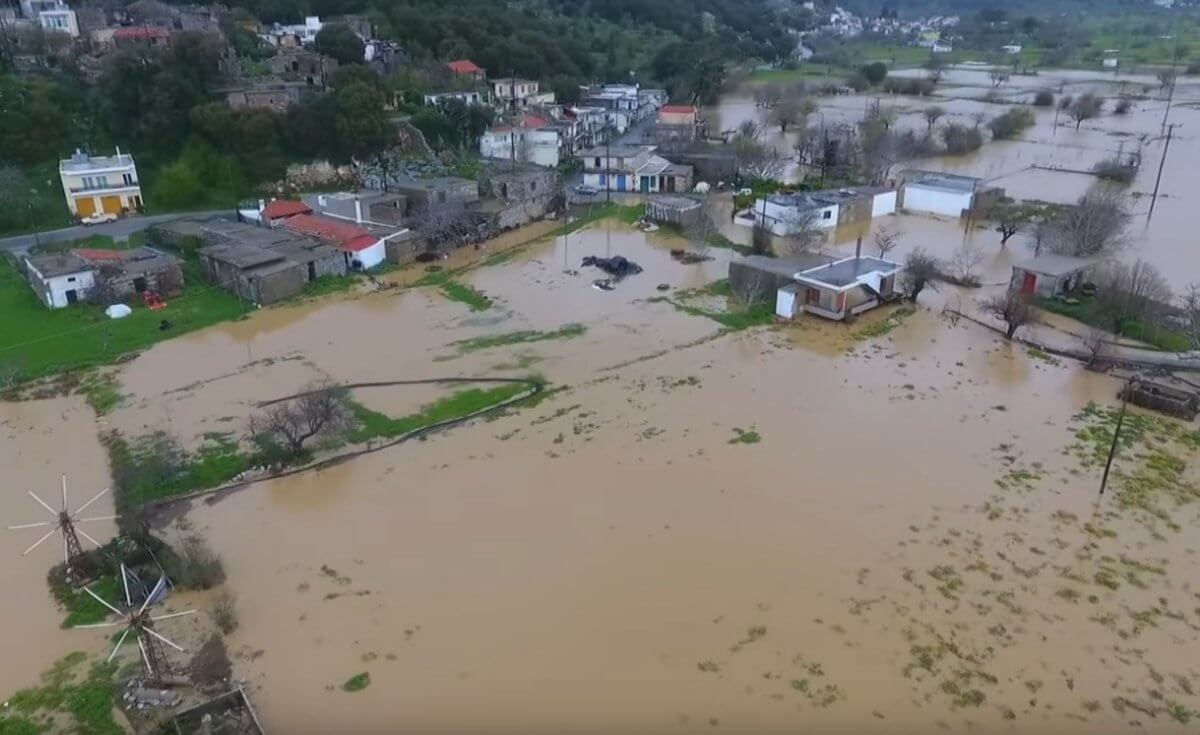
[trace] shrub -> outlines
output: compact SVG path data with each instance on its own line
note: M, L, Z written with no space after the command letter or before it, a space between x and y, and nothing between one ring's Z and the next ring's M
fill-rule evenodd
M912 78L888 78L882 83L882 88L886 93L916 96L929 96L934 92L936 85L932 80Z
M1003 140L1017 137L1026 130L1034 125L1035 120L1033 114L1029 109L1019 107L1010 110L992 120L989 124L994 139Z
M1043 107L1048 107L1053 106L1055 99L1054 93L1049 90L1042 90L1037 92L1034 98L1033 103L1034 106Z
M1058 108L1064 110L1070 108L1074 102L1074 98L1070 95L1065 95L1059 99Z
M204 540L196 535L185 539L180 547L176 580L179 585L186 588L203 590L210 589L224 582L226 576L220 557L208 547Z
M212 605L211 612L214 621L224 634L229 635L239 626L236 611L236 598L228 592L222 592L217 596Z
M1109 159L1097 163L1093 168L1093 173L1098 177L1104 180L1122 184L1129 184L1133 182L1137 172L1137 167L1123 163L1115 159Z
M945 125L941 132L947 153L954 155L962 155L979 149L983 143L983 136L981 130L956 122L952 122Z
M882 62L873 62L863 66L860 71L869 84L873 85L877 85L881 83L887 78L888 72L887 65Z
M864 74L860 72L857 72L848 79L847 84L850 88L857 92L862 92L869 88L870 83Z
M1121 97L1116 103L1114 109L1114 114L1120 115L1124 115L1131 111L1132 107L1132 100L1127 97Z

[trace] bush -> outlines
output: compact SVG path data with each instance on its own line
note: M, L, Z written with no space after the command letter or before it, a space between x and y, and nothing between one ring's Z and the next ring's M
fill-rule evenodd
M1070 95L1065 95L1059 99L1059 103L1058 105L1059 109L1064 110L1069 109L1072 105L1075 99Z
M226 577L222 562L219 556L209 548L203 539L197 536L191 536L184 540L180 548L178 562L179 568L176 574L176 581L179 586L186 588L204 590L210 589L224 582Z
M870 83L866 77L862 72L855 72L847 81L847 85L856 92L862 92L870 87Z
M1121 184L1131 184L1137 175L1137 167L1123 163L1115 159L1109 159L1097 163L1093 168L1093 173L1099 178Z
M1132 107L1132 100L1127 97L1121 97L1117 102L1114 108L1114 114L1120 115L1124 115L1131 111Z
M941 132L947 153L954 155L962 155L979 149L983 144L983 135L979 129L971 127L956 122L952 122L945 125Z
M1035 124L1034 115L1028 108L1014 108L993 119L989 124L994 139L1003 140L1015 138Z
M228 592L221 592L214 601L211 610L211 614L214 621L224 634L229 635L239 626L236 612L236 598Z
M863 66L860 71L869 84L873 85L877 85L881 83L887 78L888 72L887 65L882 62L873 62Z
M889 78L882 83L882 88L886 93L915 96L930 96L934 91L937 85L930 79Z
M1048 107L1053 106L1055 99L1054 93L1049 90L1042 90L1037 92L1034 98L1033 103L1034 106L1043 107Z

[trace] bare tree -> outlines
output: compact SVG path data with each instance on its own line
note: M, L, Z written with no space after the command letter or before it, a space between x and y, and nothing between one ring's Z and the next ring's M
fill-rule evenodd
M763 272L756 270L748 270L745 279L738 279L732 287L734 296L744 307L750 307L761 304L768 303L773 297L775 292L770 278Z
M410 220L410 226L424 237L426 241L432 245L447 241L453 241L459 243L465 242L476 233L475 219L460 200L449 200L438 202L429 202L418 210L417 214Z
M989 76L995 88L1007 82L1010 78L1010 74L1006 69L994 68L990 71Z
M1052 252L1075 257L1094 257L1113 253L1128 244L1127 232L1131 216L1127 199L1118 190L1102 189L1085 194L1074 207L1065 207L1042 234L1046 236L1045 247Z
M936 290L938 288L936 280L940 274L940 268L937 260L921 248L915 248L906 258L901 280L906 297L910 302L916 302L920 293L927 287Z
M792 255L809 252L822 252L825 244L826 233L822 225L823 221L823 210L814 206L792 208L782 222L784 233L783 247L786 253Z
M273 404L251 419L251 433L256 436L263 436L279 442L292 457L303 454L305 442L323 433L329 434L334 433L347 425L348 419L339 388L325 382L310 385L303 394L296 398Z
M1179 298L1179 304L1183 311L1183 315L1188 324L1189 335L1195 348L1200 349L1200 282L1190 284Z
M902 237L901 233L890 230L882 225L873 235L874 243L879 252L879 258L886 258L889 252L898 246L901 242Z
M1082 340L1085 348L1088 352L1089 357L1085 365L1085 369L1093 369L1097 364L1102 356L1107 343L1108 334L1102 329L1098 327L1089 327L1082 336Z
M1077 131L1083 122L1098 117L1103 108L1104 100L1092 93L1087 93L1075 98L1067 109L1068 113L1075 122Z
M1115 332L1119 332L1122 324L1127 320L1138 319L1146 323L1158 316L1174 298L1166 279L1157 268L1142 259L1131 263L1115 263L1110 265L1103 277L1097 295L1097 308L1105 323Z
M1177 73L1171 69L1166 69L1158 73L1157 77L1160 84L1160 88L1165 92L1169 93L1172 92L1177 80Z
M1006 323L1005 337L1011 340L1018 329L1022 326L1036 322L1037 315L1030 298L1014 289L1010 289L1003 294L983 301L980 305L981 311Z
M707 258L710 247L710 240L717 230L716 223L714 216L715 204L714 197L710 194L704 196L700 203L700 209L692 219L684 226L683 231L692 249L703 257Z
M932 135L933 129L937 122L946 115L945 108L935 105L924 109L922 114L927 124L927 134Z
M780 85L774 84L764 84L757 89L755 93L755 100L756 106L769 109L775 107L783 97L784 91Z
M740 174L753 180L762 180L767 181L780 179L786 167L787 163L773 147L758 140L739 136L734 145L735 154L737 158L738 170Z
M980 248L971 242L965 241L953 253L950 263L951 270L961 285L978 285L979 281L976 270L983 262L984 256Z

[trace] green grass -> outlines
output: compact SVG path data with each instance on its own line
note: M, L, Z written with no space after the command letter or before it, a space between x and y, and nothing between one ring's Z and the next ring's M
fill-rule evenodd
M342 687L345 692L357 692L366 689L371 683L369 672L362 672L351 677L344 683Z
M1136 319L1128 319L1121 322L1119 332L1120 336L1139 341L1159 350L1170 352L1184 352L1195 348L1192 341L1186 334L1154 325L1148 325ZM1064 316L1088 325L1109 328L1102 316L1094 297L1080 296L1076 298L1079 303L1070 304L1054 299L1039 298L1036 303L1038 307L1046 311Z
M523 344L546 341L575 338L583 335L586 331L586 327L582 324L572 323L550 332L544 332L532 330L520 331L474 338L450 343L462 354L503 346Z
M92 597L81 590L75 590L69 587L54 587L53 590L58 602L67 614L61 625L64 629L80 625L94 624L107 621L111 612ZM121 598L119 580L113 576L102 576L90 585L90 589L104 599L113 602Z
M416 286L436 286L449 299L467 305L471 311L483 311L489 309L493 302L483 294L471 287L453 280L451 273L446 271L436 271L427 275L417 282Z
M348 274L344 276L330 275L322 276L306 283L298 299L308 299L336 293L341 293L352 289L359 279L353 274Z
M560 236L572 234L591 224L609 217L613 217L628 224L636 222L644 216L645 210L644 205L623 205L613 202L603 204L593 205L583 214L552 232L551 236Z
M741 444L745 445L756 444L761 441L761 435L753 428L746 430L736 427L733 430L735 436L727 441L728 444Z
M112 713L116 703L114 679L116 664L97 664L85 675L75 670L88 659L84 653L76 652L64 657L42 676L42 684L18 692L7 700L8 705L0 715L0 735L23 735L49 730L31 718L35 715L55 716L60 726L69 726L69 731L86 735L122 735L125 731L115 720Z
M132 301L133 313L124 319L109 320L98 305L80 304L61 309L47 309L16 270L7 264L0 264L0 341L0 363L17 362L22 368L22 378L28 379L81 368L117 362L124 355L180 335L242 316L243 307L235 296L203 281L196 264L186 263L184 269L187 286L180 297L169 299L167 308L154 312ZM169 320L174 326L168 330L159 330L159 322Z
M250 451L243 450L230 434L206 433L202 445L192 453L172 449L165 434L153 433L129 440L114 431L104 438L113 472L117 506L121 508L130 508L151 501L223 485L250 468L282 460L282 455L277 448L261 443ZM171 462L164 462L163 457L172 457Z
M420 412L395 419L374 411L354 401L348 402L357 426L349 435L350 441L365 442L372 439L391 439L434 424L471 415L511 399L530 389L526 384L500 384L493 388L473 388L451 394L423 407Z
M693 316L701 316L717 322L728 331L740 331L749 328L773 324L776 320L772 303L760 303L747 307L737 302L727 279L721 279L699 288L680 291L675 299L664 297L654 297L648 300L652 303L665 302L670 304L680 311ZM701 307L687 302L698 298L724 298L726 309L718 310Z
M70 214L67 207L58 173L58 160L27 166L22 171L30 191L13 209L9 215L0 219L0 236L14 235L37 230L51 230L71 226Z
M895 310L882 320L869 325L855 332L855 336L865 339L878 338L889 334L898 327L909 317L916 313L916 309L912 307L901 307Z

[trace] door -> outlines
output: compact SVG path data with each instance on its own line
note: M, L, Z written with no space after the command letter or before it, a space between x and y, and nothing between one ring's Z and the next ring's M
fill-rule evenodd
M620 173L617 177L617 191L626 191L626 175Z
M67 302L69 305L77 303L78 299L77 289L72 289L65 291L65 295Z
M135 277L133 283L135 292L142 293L146 291L148 287L147 280L145 277Z
M91 197L83 197L76 199L77 214L81 217L85 217L93 215L95 211L94 199Z
M102 208L103 212L113 214L120 214L122 208L121 201L119 196L111 195L113 196L102 196Z
M1036 274L1029 272L1025 272L1022 287L1022 293L1028 295L1033 295L1036 290L1036 284L1037 278Z
M650 193L651 184L650 177L644 176L640 178L640 187L642 193Z

